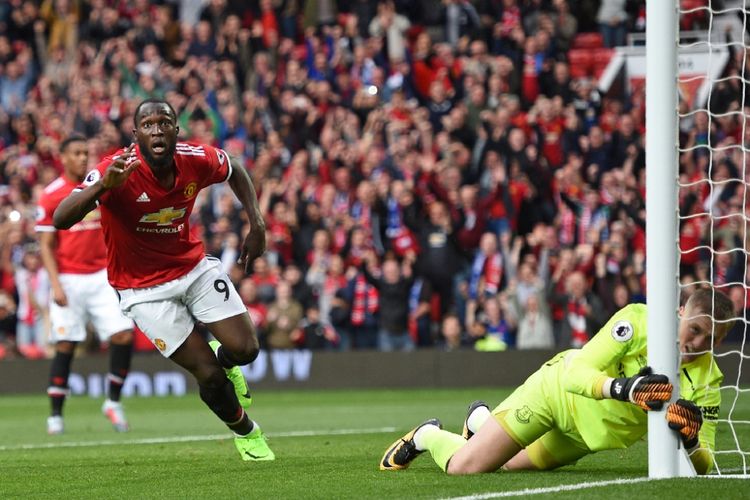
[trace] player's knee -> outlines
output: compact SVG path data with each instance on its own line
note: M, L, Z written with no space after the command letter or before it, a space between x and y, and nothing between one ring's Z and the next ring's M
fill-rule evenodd
M231 353L233 358L236 360L238 365L245 365L253 362L258 357L260 350L258 341L256 337L252 336L245 341L237 350Z
M249 364L256 360L259 354L260 350L257 344L250 347L245 351L241 357L241 365Z
M133 340L133 334L132 330L126 330L113 334L110 338L110 343L118 345L125 345L132 344Z
M73 354L76 346L76 342L64 341L60 341L56 343L55 348L56 351L62 354Z
M449 461L446 467L446 473L450 475L463 475L469 473L466 466L466 461L459 457L453 456Z
M450 475L463 475L487 472L493 472L487 469L486 464L470 455L467 456L463 454L455 454L450 460L446 468L446 472Z

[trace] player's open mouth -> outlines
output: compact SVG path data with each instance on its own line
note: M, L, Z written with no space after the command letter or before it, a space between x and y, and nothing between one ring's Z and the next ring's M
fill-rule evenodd
M166 150L166 145L160 143L158 144L153 144L151 148L154 154L159 155L163 154Z

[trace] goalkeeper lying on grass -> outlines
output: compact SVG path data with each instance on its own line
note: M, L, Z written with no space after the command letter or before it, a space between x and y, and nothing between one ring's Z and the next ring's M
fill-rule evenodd
M546 363L491 412L484 402L473 402L466 417L462 436L443 430L438 419L428 420L405 435L386 450L380 464L382 470L403 470L422 452L429 451L437 464L449 474L465 474L495 471L500 468L508 470L547 470L573 463L588 454L607 449L626 448L643 437L647 430L647 411L662 409L663 403L670 400L672 387L666 376L654 374L645 366L647 359L646 328L647 310L644 304L630 304L615 314L584 348L561 352ZM680 312L679 339L681 358L680 399L669 405L665 413L670 427L679 433L697 472L704 475L711 468L720 395L719 387L723 377L710 352L712 345L716 346L731 328L732 304L724 294L707 289L700 289L694 292Z

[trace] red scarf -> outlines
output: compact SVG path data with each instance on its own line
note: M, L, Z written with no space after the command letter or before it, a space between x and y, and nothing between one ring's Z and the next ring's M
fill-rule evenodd
M376 289L368 284L361 273L355 279L354 292L351 315L351 322L353 326L361 326L365 322L366 313L374 314L378 309L378 294Z
M588 342L589 336L586 330L586 317L583 301L577 301L570 299L567 305L567 319L571 329L571 345L575 348L579 348Z
M561 211L559 238L559 243L563 245L574 244L575 226L576 223L575 218L575 214L570 210L569 209Z
M26 313L22 319L22 322L27 325L33 325L37 318L36 310L33 305L34 293L39 289L39 272L37 271L29 276L28 286L26 292L26 299L28 306Z
M588 207L584 207L581 212L579 224L578 229L578 242L583 243L588 241L588 232L592 222L593 214L592 210Z
M494 294L498 292L503 273L503 268L502 255L498 252L486 259L484 268L485 292L488 293Z

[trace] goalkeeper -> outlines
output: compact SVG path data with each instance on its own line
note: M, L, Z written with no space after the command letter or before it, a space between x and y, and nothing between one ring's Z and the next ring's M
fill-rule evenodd
M495 409L491 410L482 402L471 403L461 436L442 429L438 419L428 420L388 447L380 463L381 470L403 470L422 452L429 451L437 464L449 474L465 474L495 471L501 467L506 470L547 470L574 463L586 455L603 450L628 447L643 437L647 430L647 411L661 409L671 396L672 386L665 375L654 374L645 366L647 359L646 329L647 309L644 304L631 304L614 314L605 326L583 348L561 352L541 367ZM680 399L668 405L666 415L670 427L678 432L697 472L705 475L711 468L720 396L719 387L723 377L710 352L724 337L731 327L733 313L731 301L721 292L700 288L694 292L681 309L678 334L681 359Z

